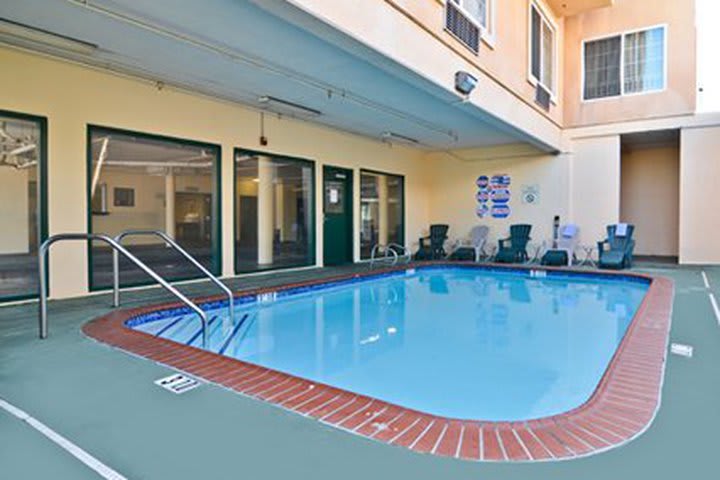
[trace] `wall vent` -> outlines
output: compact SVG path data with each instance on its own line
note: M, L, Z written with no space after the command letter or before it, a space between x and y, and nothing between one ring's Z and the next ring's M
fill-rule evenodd
M446 30L454 36L461 42L475 53L479 52L480 37L481 33L480 28L461 11L455 1L457 0L449 0L445 2L446 6L445 25Z
M535 102L543 108L544 110L549 111L550 107L551 98L551 94L545 87L538 83L536 87L536 91Z

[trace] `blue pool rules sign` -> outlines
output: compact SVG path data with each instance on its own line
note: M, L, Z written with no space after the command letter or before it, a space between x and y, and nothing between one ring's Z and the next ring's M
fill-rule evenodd
M479 218L485 218L490 217L499 219L508 218L511 213L510 203L511 197L511 179L510 175L504 174L491 175L493 176L481 175L476 180L477 191L476 196L477 204L476 213Z

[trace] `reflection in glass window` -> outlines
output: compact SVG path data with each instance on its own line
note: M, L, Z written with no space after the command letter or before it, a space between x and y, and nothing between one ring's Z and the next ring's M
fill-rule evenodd
M361 258L366 259L370 258L373 246L377 244L386 245L394 243L404 245L404 180L402 176L398 176L365 171L361 171Z
M236 202L236 230L235 234L236 254L236 272L250 272L259 270L313 265L315 261L314 232L314 165L309 161L247 151L237 150L235 158L236 180L235 190Z
M91 232L114 236L125 230L159 230L167 233L212 272L219 273L218 229L217 168L219 160L219 150L216 146L97 128L92 128L90 134L90 147L91 163L88 175L91 203ZM197 270L172 249L166 247L159 238L146 236L130 236L122 243L162 276L171 279L184 279L198 277ZM94 243L91 252L92 288L105 288L112 285L112 251L104 244ZM121 257L121 283L127 286L148 281L147 275Z
M43 144L44 126L40 122L0 112L0 216L2 223L0 230L0 300L7 300L38 295L37 274L37 250L41 235L40 192L38 185Z

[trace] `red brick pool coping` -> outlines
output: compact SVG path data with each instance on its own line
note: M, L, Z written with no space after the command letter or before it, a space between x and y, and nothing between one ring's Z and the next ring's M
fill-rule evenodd
M495 422L455 419L431 415L196 348L180 344L125 327L126 320L154 311L181 306L176 303L116 311L83 325L83 332L92 338L251 397L265 401L325 423L380 442L408 448L413 451L476 461L533 461L570 459L597 453L622 445L643 433L653 420L660 403L673 298L673 284L669 279L622 272L622 275L650 279L650 286L608 368L590 399L578 408L565 413L535 420L516 422ZM409 268L402 266L241 292L238 296L252 295ZM221 300L221 297L206 297L201 302Z

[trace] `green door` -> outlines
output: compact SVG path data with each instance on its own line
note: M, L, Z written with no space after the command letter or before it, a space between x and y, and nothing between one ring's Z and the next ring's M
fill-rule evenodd
M353 261L353 171L335 167L325 166L323 170L324 212L324 265L328 266L349 263Z

